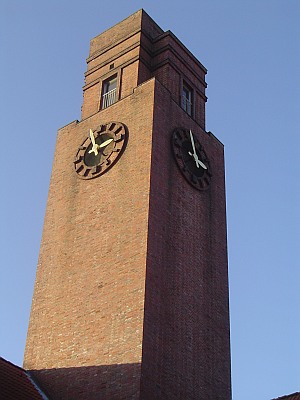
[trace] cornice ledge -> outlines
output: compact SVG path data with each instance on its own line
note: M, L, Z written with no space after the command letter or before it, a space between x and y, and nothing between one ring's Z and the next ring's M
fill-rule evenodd
M199 60L192 54L190 50L188 50L186 46L169 30L165 32L157 37L158 38L153 39L153 43L158 42L168 36L169 36L186 52L193 60L203 71L206 75L207 71L207 70Z

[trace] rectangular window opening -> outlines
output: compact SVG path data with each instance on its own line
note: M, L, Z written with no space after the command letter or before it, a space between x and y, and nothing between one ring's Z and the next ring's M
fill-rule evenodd
M184 83L183 82L182 94L182 98L181 105L185 112L187 112L188 115L192 116L192 90Z
M117 75L114 75L114 76L110 78L103 82L102 97L102 109L109 107L111 105L117 101Z

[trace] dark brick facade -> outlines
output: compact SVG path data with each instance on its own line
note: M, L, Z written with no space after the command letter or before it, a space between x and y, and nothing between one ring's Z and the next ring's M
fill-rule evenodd
M59 130L53 166L23 368L28 369L51 399L163 399L231 399L225 194L223 146L212 134L205 132L205 69L171 32L163 32L145 12L141 10L92 40L88 59L81 122L75 121ZM119 121L127 126L129 134L126 150L115 166L102 176L89 180L79 179L75 172L73 162L77 149L92 129L109 121ZM209 189L203 192L195 190L183 177L174 161L170 141L172 132L177 126L191 129L203 146L209 158L213 175ZM117 73L117 103L101 110L101 93L104 80ZM180 106L183 80L193 91L193 111L190 117Z

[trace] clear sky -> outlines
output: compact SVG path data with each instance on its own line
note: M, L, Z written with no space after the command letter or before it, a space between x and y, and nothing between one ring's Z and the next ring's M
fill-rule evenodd
M299 78L300 0L145 0L80 1L76 0L0 0L1 112L1 184L0 355L18 365L22 365L32 295L57 129L80 117L84 79L90 39L142 8L165 30L171 30L207 68L207 127L225 144L226 162L231 327L233 400L266 400L300 390L300 270L299 266L300 228L299 208L300 200L300 91Z

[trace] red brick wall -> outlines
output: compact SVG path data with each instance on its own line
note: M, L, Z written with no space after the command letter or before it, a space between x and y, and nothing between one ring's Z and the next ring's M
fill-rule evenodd
M165 88L157 82L156 86L153 137L149 222L146 289L142 374L142 399L219 399L226 400L231 398L230 387L230 362L226 228L223 147L219 141L201 130L171 98ZM213 175L210 188L203 192L198 191L188 184L178 169L170 147L170 139L173 129L180 126L190 129L203 145L210 160Z
M138 73L139 65L138 61L134 61L136 62L130 64L122 69L121 79L120 86L120 98L123 98L131 94L132 94L134 88L137 86L138 82Z
M77 391L76 399L97 398L110 399L122 390L130 392L132 399L138 399L142 342L149 194L149 190L154 81L152 80L136 89L133 94L92 117L81 122L74 122L60 130L58 134L39 260L24 362L24 368L31 370L44 389L53 399L68 398L69 392ZM129 129L129 138L127 147L121 158L114 167L101 177L89 181L79 179L74 171L73 160L77 150L91 129L111 120L122 121Z

